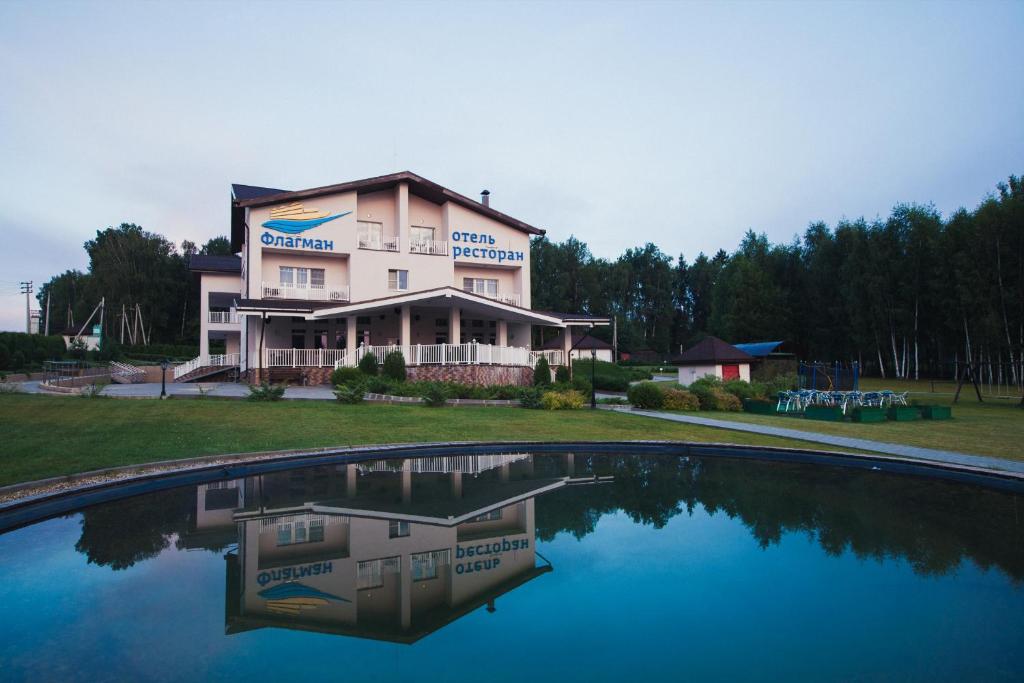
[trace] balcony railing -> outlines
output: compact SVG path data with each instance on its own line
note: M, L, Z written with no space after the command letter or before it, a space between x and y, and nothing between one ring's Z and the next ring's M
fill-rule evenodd
M521 295L518 293L490 293L470 290L469 288L464 291L504 303L517 306L521 306Z
M399 241L397 237L380 237L369 235L361 235L358 239L358 245L360 249L365 249L387 251L397 252L399 249Z
M534 351L520 347L509 347L468 343L463 344L405 345L390 345L361 346L357 348L355 354L349 355L346 349L315 349L269 348L263 350L263 367L354 367L364 355L372 352L380 364L388 354L396 350L402 353L408 366L429 365L479 365L483 364L533 367L541 356L546 357L550 365L562 365L562 350Z
M270 283L264 282L262 286L262 294L263 298L333 301L349 301L349 286L341 286L313 284Z
M448 242L443 240L418 240L410 244L410 253L438 255L448 255Z
M236 324L240 321L236 311L232 310L233 311L209 311L208 318L208 323L229 324Z

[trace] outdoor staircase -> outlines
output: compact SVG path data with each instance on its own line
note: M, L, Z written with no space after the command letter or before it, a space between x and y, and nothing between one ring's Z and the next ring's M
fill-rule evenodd
M175 382L189 382L212 377L223 374L227 376L236 374L239 366L239 354L234 354L201 356L176 366L173 371L173 378Z
M146 379L146 374L144 370L134 366L114 361L110 363L111 378L112 382L125 384L138 383L143 383Z

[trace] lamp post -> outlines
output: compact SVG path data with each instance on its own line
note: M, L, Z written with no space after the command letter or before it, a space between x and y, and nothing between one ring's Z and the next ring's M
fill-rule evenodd
M596 397L595 378L596 356L596 348L592 348L591 353L592 358L591 369L591 408L596 410Z
M165 359L160 364L162 372L161 377L161 392L160 397L161 399L166 398L166 371L170 366L169 361Z

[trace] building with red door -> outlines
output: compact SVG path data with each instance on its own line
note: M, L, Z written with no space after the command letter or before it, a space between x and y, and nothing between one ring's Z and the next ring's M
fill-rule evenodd
M681 354L672 361L678 366L678 382L682 385L687 386L694 381L706 376L713 376L725 381L738 379L750 382L750 367L754 359L751 355L716 337L709 336Z

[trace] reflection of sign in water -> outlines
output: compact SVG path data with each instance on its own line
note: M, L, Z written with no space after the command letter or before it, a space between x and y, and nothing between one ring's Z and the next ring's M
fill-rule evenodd
M257 577L257 581L261 587L271 582L286 581L293 581L301 578L315 576L332 573L333 566L330 561L302 565L269 570L261 572Z
M264 222L263 227L290 234L297 234L349 214L351 211L330 215L325 211L314 209L304 209L301 203L297 202L271 209L270 216L271 220Z
M348 600L293 581L259 591L258 595L265 599L268 611L283 614L296 615L305 610L311 610L333 602L351 602Z
M501 565L501 553L520 550L525 550L529 548L529 539L509 540L503 537L500 541L470 545L456 545L456 559L479 557L486 557L486 559L474 560L457 563L455 568L456 574L462 574L492 570Z

